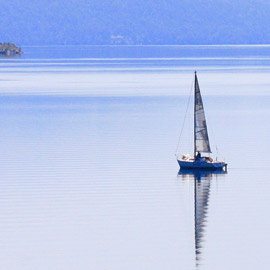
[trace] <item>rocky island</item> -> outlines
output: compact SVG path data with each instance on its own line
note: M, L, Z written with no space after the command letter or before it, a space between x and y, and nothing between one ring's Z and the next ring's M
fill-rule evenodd
M0 43L0 56L5 56L9 57L22 55L23 53L20 47L17 47L15 44L11 43Z

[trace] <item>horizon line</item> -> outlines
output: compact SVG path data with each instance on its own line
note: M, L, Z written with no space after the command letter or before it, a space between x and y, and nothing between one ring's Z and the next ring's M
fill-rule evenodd
M55 47L76 46L80 46L99 47L153 47L157 46L162 47L160 46L169 47L206 47L204 46L211 47L261 47L270 47L270 43L268 44L98 44L57 44L39 45L35 44L29 45L20 45L21 48L21 46L28 47Z

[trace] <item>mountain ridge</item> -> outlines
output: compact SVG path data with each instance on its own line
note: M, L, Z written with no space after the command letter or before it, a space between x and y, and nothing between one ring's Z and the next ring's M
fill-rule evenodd
M1 5L0 15L2 19L0 23L0 33L1 41L10 41L17 44L32 45L80 45L84 44L91 45L181 45L238 44L270 44L270 34L268 30L270 24L270 2L262 0L215 0L196 0L192 1L186 0L179 1L173 0L150 0L146 1L140 0L116 0L112 2L108 0L99 1L91 0L71 0L67 1L61 0L35 0L12 0L8 2L4 1Z

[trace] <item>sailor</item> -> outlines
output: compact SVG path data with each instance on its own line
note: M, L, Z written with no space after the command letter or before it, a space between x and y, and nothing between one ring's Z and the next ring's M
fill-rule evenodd
M198 154L196 156L196 160L199 160L201 157L201 153L199 151Z

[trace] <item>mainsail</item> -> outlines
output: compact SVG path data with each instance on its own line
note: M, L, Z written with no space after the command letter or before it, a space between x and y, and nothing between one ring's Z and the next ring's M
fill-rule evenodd
M197 77L196 72L195 73L195 81L194 112L194 152L202 152L211 153L211 152L208 135L207 127L204 110L201 94Z

